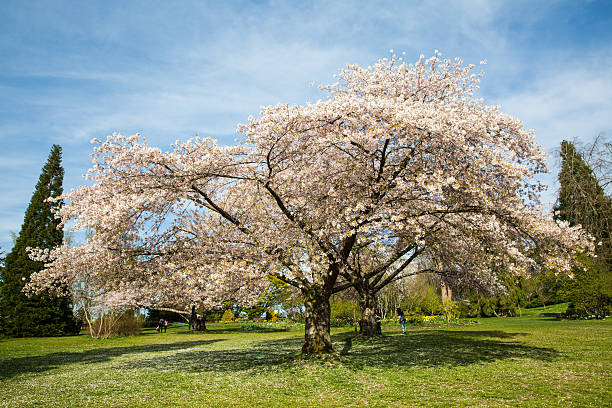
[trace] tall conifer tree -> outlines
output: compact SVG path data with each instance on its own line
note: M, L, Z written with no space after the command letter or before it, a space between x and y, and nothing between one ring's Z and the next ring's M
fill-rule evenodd
M61 244L63 240L63 230L57 228L59 222L54 217L51 210L62 203L45 201L50 197L56 197L62 194L64 170L61 164L61 146L53 145L47 162L44 166L29 205L26 211L23 224L12 251L6 256L4 268L2 270L2 282L0 299L3 318L1 324L6 335L19 337L30 336L49 336L75 333L76 327L73 316L70 298L57 296L47 293L27 297L22 290L31 274L42 269L44 264L29 259L26 247L51 248Z
M612 304L612 278L611 274L612 258L612 247L610 229L612 221L612 198L606 195L592 170L571 142L563 141L561 147L562 166L559 174L560 190L558 202L556 208L558 218L569 222L573 225L580 225L590 233L599 244L595 247L597 258L591 258L581 255L581 259L587 270L575 268L575 279L569 282L569 295L572 302L569 313L574 313L578 315L603 315L609 312Z

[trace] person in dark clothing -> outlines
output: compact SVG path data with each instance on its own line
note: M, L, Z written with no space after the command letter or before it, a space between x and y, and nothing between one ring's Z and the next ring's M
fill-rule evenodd
M377 327L376 328L376 334L382 334L381 323L381 313L379 309L376 309L375 312L375 319Z
M400 308L397 308L397 314L399 318L399 322L402 328L402 335L405 335L406 333L406 318L403 312Z
M160 329L160 333L164 331L165 331L165 324L164 326L165 321L162 317L159 321L158 325Z

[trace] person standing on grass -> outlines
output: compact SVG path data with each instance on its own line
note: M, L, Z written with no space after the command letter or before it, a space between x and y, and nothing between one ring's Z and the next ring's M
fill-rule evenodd
M164 320L164 324L163 329L164 329L164 333L167 332L168 321L166 320Z
M191 330L194 325L193 320L193 315L190 315L188 321L188 331L192 331Z
M402 328L402 335L406 335L406 318L403 312L400 308L397 308L397 313L399 318L399 322Z
M162 318L160 318L158 325L160 329L160 333L163 332L164 328L164 319Z
M381 313L379 309L376 309L375 312L376 330L376 334L382 334L381 321Z

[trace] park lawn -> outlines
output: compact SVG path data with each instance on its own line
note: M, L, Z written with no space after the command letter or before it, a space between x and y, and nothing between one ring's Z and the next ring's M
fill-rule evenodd
M186 326L176 325L163 335L147 329L143 335L105 340L94 340L85 335L59 338L0 339L0 376L2 395L0 407L117 407L204 406L208 407L379 406L456 406L531 407L611 406L612 321L557 321L554 315L561 308L553 307L528 310L522 318L500 318L478 319L478 324L456 327L414 327L404 337L396 327L384 327L383 336L366 340L357 338L347 329L335 329L332 334L339 361L328 358L300 359L298 353L302 340L302 330L265 327L255 330L239 325L214 325L208 333L186 333Z

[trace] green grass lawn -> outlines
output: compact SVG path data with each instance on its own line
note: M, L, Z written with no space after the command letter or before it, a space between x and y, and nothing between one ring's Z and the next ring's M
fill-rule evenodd
M530 310L521 318L479 319L479 324L459 327L414 327L403 337L397 327L384 327L383 336L366 340L353 337L353 333L341 329L333 331L334 346L340 360L324 359L303 360L298 356L303 334L300 329L266 328L251 331L237 325L230 326L214 325L208 333L186 333L186 326L173 326L163 335L147 329L143 335L105 340L94 340L85 335L59 338L0 339L0 377L2 394L0 407L84 407L234 406L275 407L309 406L338 407L464 406L529 407L611 406L612 321L557 321L554 316L560 306Z

